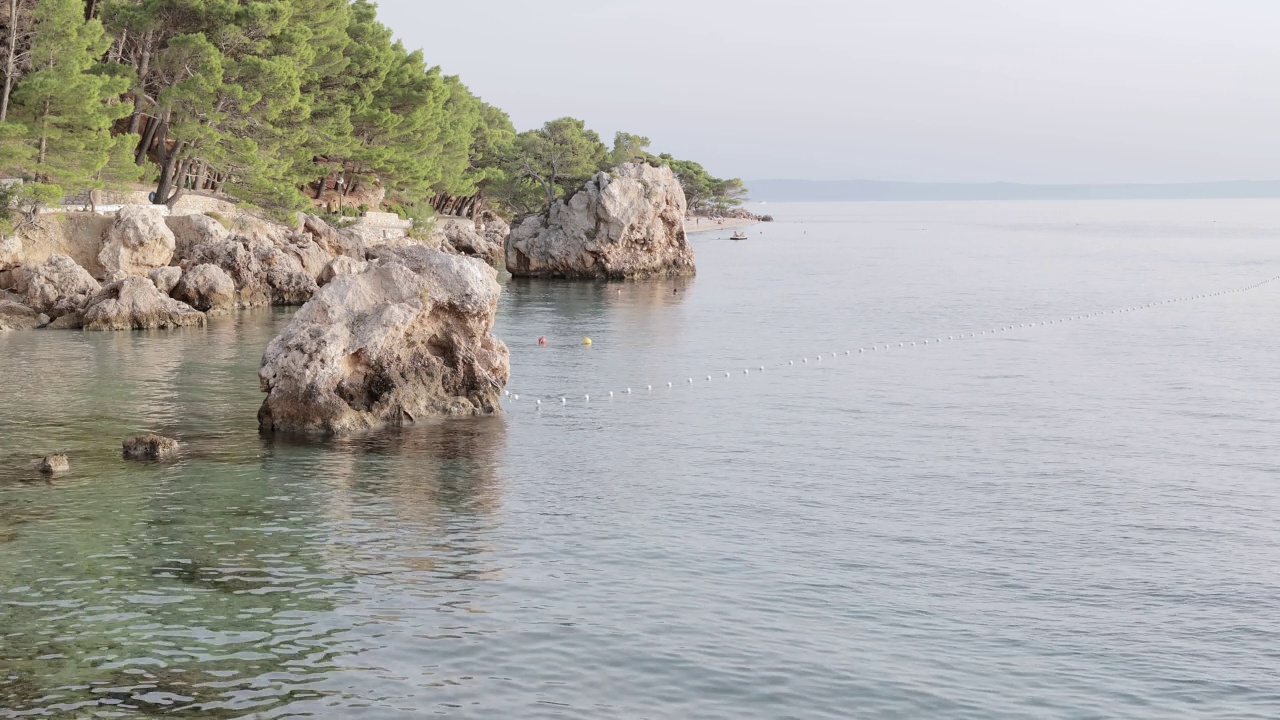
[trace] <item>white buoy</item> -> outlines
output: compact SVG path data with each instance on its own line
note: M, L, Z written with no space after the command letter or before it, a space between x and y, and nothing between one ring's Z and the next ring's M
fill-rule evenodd
M744 369L743 373L745 374L743 375L749 375L750 370L748 369Z
M794 361L788 361L788 365L794 365Z
M630 388L626 388L625 393L628 394L632 394L632 389Z
M535 402L537 406L540 406L542 403L540 399L537 399Z
M709 375L705 378L709 381L713 378Z
M652 391L652 385L647 385L647 391Z
M508 396L509 397L511 393L510 392L509 390L505 390L504 388L504 396Z
M859 350L860 354L866 353L865 352L865 348L860 348Z
M584 396L585 401L588 402L590 401L590 395L588 394Z
M608 395L611 399L612 398L614 397L614 393L613 391L609 391Z
M730 373L728 372L725 373L725 378L728 379L730 378Z
M567 398L563 397L561 399L562 405L567 404Z
M759 366L759 370L760 372L764 372L765 371L765 367L763 366Z
M808 363L808 359L807 357L803 359L803 361L806 365Z
M693 383L693 379L691 378L689 378L688 381L689 384L691 384Z

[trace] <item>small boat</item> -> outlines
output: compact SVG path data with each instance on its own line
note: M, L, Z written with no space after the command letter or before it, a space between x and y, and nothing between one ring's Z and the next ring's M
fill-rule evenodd
M735 231L730 238L732 240L747 240L747 235L743 232L739 231Z

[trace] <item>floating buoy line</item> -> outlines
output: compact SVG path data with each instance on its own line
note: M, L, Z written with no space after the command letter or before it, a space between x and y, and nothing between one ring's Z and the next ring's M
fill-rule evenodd
M1221 297L1257 289L1280 279L1276 276L1247 286L1214 292L1184 296L1115 309L1065 316L1045 321L1000 325L992 329L975 330L920 340L873 344L790 359L783 363L776 363L771 367L782 368L821 363L826 359L831 360L875 353L880 353L998 335L1024 329L1037 328L1134 312L1176 304ZM588 393L550 396L538 396L516 393L509 388L504 391L504 400L510 409L524 404L540 412L544 404L561 406L589 404L612 401L615 397L615 390L594 396ZM685 378L684 382L672 381L638 384L616 391L620 395L653 395L662 391L675 389L678 385L689 386L699 384L694 376ZM722 381L731 380L735 371L721 371L706 375L701 384L715 382L723 373ZM740 369L743 376L767 372L767 365L756 365ZM590 346L592 342L590 338L583 338L583 346ZM539 345L546 345L545 338L539 338Z

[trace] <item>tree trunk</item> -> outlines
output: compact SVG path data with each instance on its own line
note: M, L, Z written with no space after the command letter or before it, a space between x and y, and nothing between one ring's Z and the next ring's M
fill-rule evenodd
M135 162L139 167L143 166L147 158L147 154L154 141L157 129L160 124L159 118L153 118L148 120L146 129L139 144L136 157Z
M196 174L196 179L194 183L193 189L198 192L203 191L206 182L208 170L208 164L202 161Z
M162 167L168 165L169 157L170 154L168 149L167 136L171 114L171 110L166 110L160 120L159 126L156 132L156 147L158 160L158 164Z
M47 155L48 123L50 108L50 102L46 101L42 115L38 157L37 164L44 165Z
M166 160L163 164L160 178L158 182L154 200L154 204L168 204L168 197L173 186L179 158L185 145L185 141L177 141L172 151L168 153Z
M182 198L186 191L186 177L190 172L195 161L194 158L186 161L182 164L182 168L177 188L170 197L163 202L171 212L178 201ZM175 148L174 156L177 157L177 148Z
M2 99L0 99L0 121L6 121L11 96L16 65L15 61L16 57L18 0L9 0L9 24L8 48L6 59L5 80Z
M129 132L133 134L138 134L142 115L142 109L145 103L145 95L146 77L149 72L151 57L151 48L153 40L153 31L149 30L144 37L142 47L142 52L138 70L139 82L135 92L134 111L130 121Z

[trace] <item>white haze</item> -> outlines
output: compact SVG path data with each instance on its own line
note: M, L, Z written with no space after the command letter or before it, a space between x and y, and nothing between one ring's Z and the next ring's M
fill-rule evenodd
M476 94L508 111L520 130L563 115L580 116L607 138L620 129L648 135L657 149L701 161L713 173L724 176L967 182L994 181L1073 183L1201 181L1280 178L1280 42L1280 1L1256 0L713 0L475 0L465 3L382 0L380 15L410 48L424 48L428 62L460 76Z

